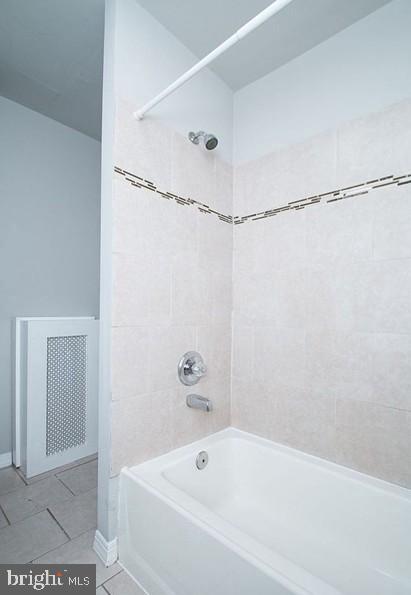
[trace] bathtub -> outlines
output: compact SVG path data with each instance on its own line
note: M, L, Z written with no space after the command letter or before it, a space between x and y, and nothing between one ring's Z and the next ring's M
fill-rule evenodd
M238 430L229 428L218 433L140 465L122 470L120 479L119 558L121 564L149 595L411 595L411 502L410 491ZM208 453L208 465L199 471L195 458L201 450Z

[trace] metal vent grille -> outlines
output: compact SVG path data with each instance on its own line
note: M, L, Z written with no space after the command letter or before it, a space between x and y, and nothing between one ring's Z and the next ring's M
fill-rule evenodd
M71 336L47 337L47 408L46 431L46 455L49 456L83 444L86 440L87 379L87 335Z

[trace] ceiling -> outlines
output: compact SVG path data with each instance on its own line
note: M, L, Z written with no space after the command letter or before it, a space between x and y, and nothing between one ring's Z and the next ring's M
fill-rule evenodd
M101 124L104 0L1 0L0 41L0 95L7 97L96 139L100 139ZM390 0L295 0L213 63L212 68L233 90L237 90L298 56L388 2ZM205 55L261 10L270 4L269 0L138 0L146 9L200 58Z
M1 0L0 39L0 94L88 135L100 140L101 130L101 103L103 48L104 0Z
M387 4L390 0L295 0L263 25L216 60L211 67L232 89L236 90L254 81L310 49L383 5ZM270 4L271 0L140 0L140 4L188 47L197 57L203 57L259 12Z

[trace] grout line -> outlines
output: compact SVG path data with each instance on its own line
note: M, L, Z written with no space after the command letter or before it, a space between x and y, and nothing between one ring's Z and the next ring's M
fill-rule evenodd
M125 572L124 571L122 567L120 567L120 570L111 576L102 583L99 586L103 587L109 595L111 595L110 592L106 586L107 583L114 578L123 572Z
M68 485L65 484L63 480L56 475L54 475L54 477L75 497L76 495L71 489Z
M98 487L97 485L91 488L74 495L75 497L76 498L80 498L78 497L83 496L92 492L98 489ZM160 390L159 392L161 392ZM97 496L96 497L97 499Z
M86 533L93 530L94 529L87 529L87 530L81 533L75 537L74 538L70 538L65 542L51 549L37 557L32 560L31 563L33 563L40 558L51 553L68 544L69 543L74 541L82 536ZM63 530L65 534L67 533ZM49 512L47 509L46 510ZM55 521L54 517L53 518ZM58 525L57 521L56 522Z
M73 540L68 540L57 546L45 552L33 559L30 563L39 563L35 561L38 560L44 556L48 555L49 554L63 546Z
M382 403L367 399L355 399L347 397L335 397L335 401L341 401L359 403L364 403L375 406L376 408L380 408L393 410L399 412L406 413L410 413L411 411L410 409L402 408L397 406L393 406L385 403Z
M49 514L63 532L65 534L69 541L72 541L72 539L68 533L66 531L63 526L62 526L54 515L48 507L47 509L46 509Z
M24 476L23 472L18 468L14 468L15 471L22 480L26 486L31 486L42 481L51 477L55 477L61 481L58 475L62 474L82 466L93 462L97 460L98 462L98 454L94 455L88 455L93 458L84 457L88 460L79 462L75 464L68 463L56 469L44 472L28 480ZM45 476L40 479L35 478L41 476ZM16 489L20 489L21 487Z
M9 519L5 512L3 507L2 507L0 503L0 510L3 514L6 519L7 522L9 526L12 524ZM1 527L4 528L6 527Z
M55 475L62 474L77 468L88 464L93 462L97 460L98 462L98 454L94 455L90 455L94 457L93 458L83 461L80 462L75 465L71 465L65 469L64 468L65 466L63 465L60 471L58 470L54 472Z
M22 480L27 487L29 484L24 476L23 472L19 469L21 468L15 468L15 471L17 474Z

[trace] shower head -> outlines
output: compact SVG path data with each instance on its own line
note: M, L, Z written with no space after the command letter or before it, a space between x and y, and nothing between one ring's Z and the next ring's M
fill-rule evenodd
M216 136L210 133L206 133L203 131L195 132L190 132L188 136L189 140L193 143L197 145L200 143L200 139L202 139L204 143L205 148L208 150L212 150L216 148L218 144L218 140Z
M217 137L212 134L206 134L204 138L204 143L207 150L212 150L216 148L218 144L218 140Z

